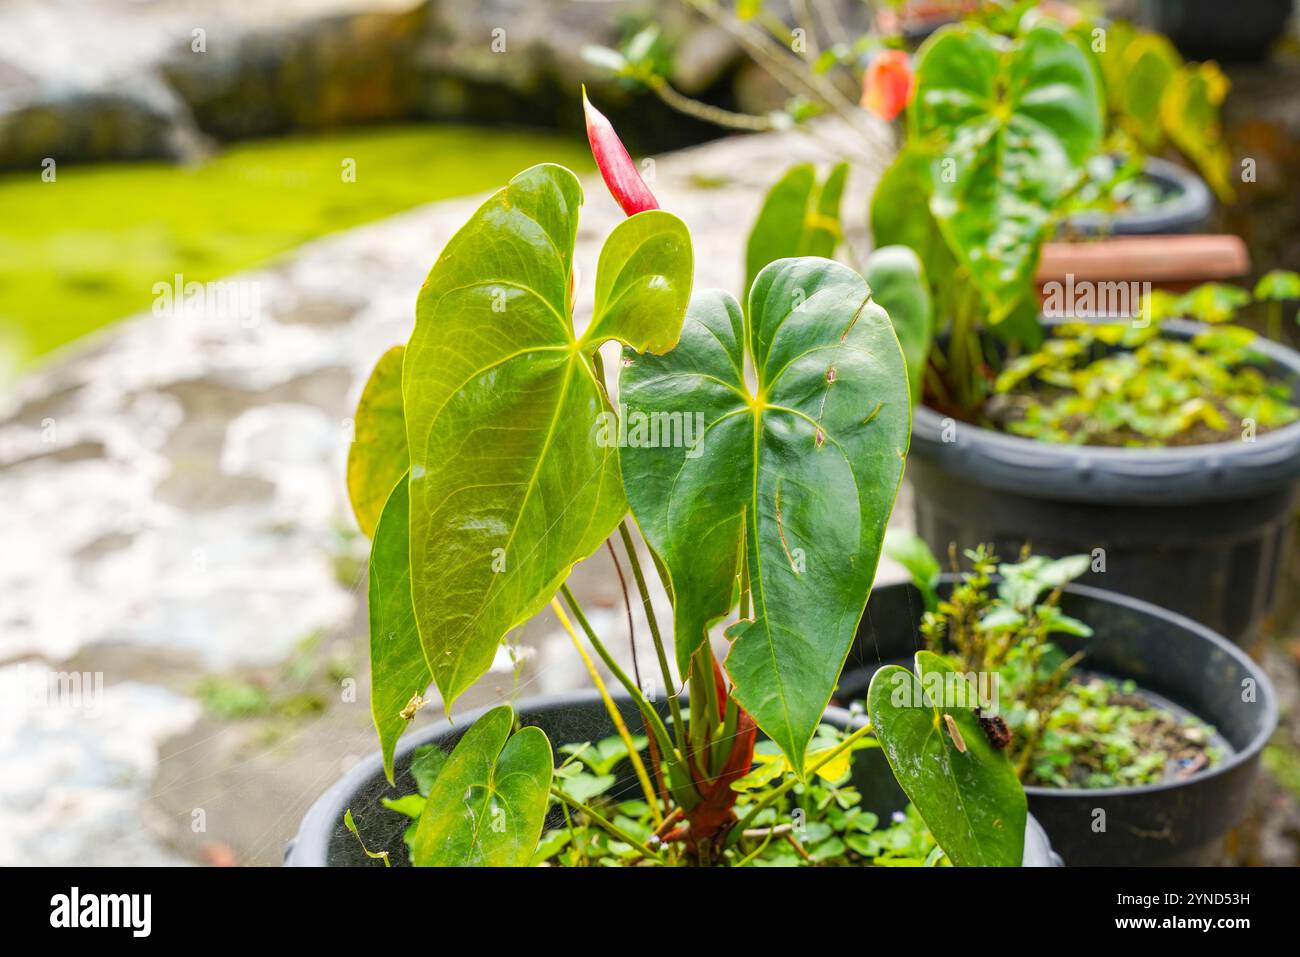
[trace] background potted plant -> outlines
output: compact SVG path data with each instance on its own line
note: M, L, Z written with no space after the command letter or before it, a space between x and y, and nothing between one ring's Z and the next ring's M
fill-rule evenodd
M1124 307L1133 329L1090 332L1087 348L1054 334L1077 326L1042 325L1033 276L1044 243L1085 177L1086 162L1102 149L1104 112L1097 76L1084 50L1059 27L1041 23L1009 39L977 27L945 27L921 47L907 116L908 139L877 187L871 208L876 243L901 244L916 251L932 295L933 319L916 319L900 339L934 330L933 346L914 347L927 355L915 418L911 477L918 532L936 549L952 541L990 541L1001 554L1016 554L1026 540L1051 553L1087 552L1104 559L1095 582L1186 613L1243 644L1256 640L1274 597L1300 466L1300 431L1289 412L1300 396L1300 358L1290 350L1239 331L1198 329L1163 318L1176 313L1221 323L1231 316L1232 287L1210 284L1181 297L1133 295ZM1111 378L1078 383L1100 399L1092 410L1075 405L1079 431L1069 436L1038 434L1032 441L996 427L1007 400L998 395L999 371L1050 365L1069 353L1086 356L1093 373L1110 365ZM1088 430L1112 426L1118 413L1140 423L1150 410L1177 427L1139 443L1122 431L1089 446ZM1071 392L1060 374L1032 404L1053 405L1055 388ZM1123 402L1099 393L1120 380L1133 395ZM1053 311L1071 317L1096 311L1094 290L1094 306L1079 310L1073 298ZM1143 340L1159 361L1147 366L1135 351ZM1241 412L1231 421L1212 412L1231 405ZM1249 381L1259 401L1238 393L1237 384ZM1202 429L1205 414L1223 426L1216 431Z
M910 471L918 531L937 550L951 541L990 541L1001 554L1016 554L1027 541L1051 553L1085 552L1100 557L1095 582L1179 610L1246 644L1255 640L1275 596L1300 460L1295 413L1300 366L1294 353L1228 322L1250 293L1213 282L1176 297L1158 290L1144 299L1136 289L1125 305L1132 325L1100 327L1060 319L1106 311L1092 282L1078 284L1092 304L1076 302L1073 289L1053 289L1041 306L1033 277L1040 250L1101 147L1102 103L1088 55L1060 27L1044 23L1011 40L977 28L944 28L922 49L915 81L904 59L878 56L867 79L874 106L887 114L907 108L909 138L876 189L871 218L879 247L859 267L892 318L906 357L914 401L915 454ZM791 169L768 191L746 246L749 277L776 256L835 251L841 237L839 205L848 166L840 163L821 176L807 163ZM1296 292L1296 278L1279 270L1258 285L1278 326L1283 298ZM970 62L988 63L982 94L970 91ZM1193 316L1213 328L1185 324L1172 316ZM1032 397L1023 386L1026 376L1038 383ZM1040 321L1040 306L1058 318Z
M944 702L921 691L918 677L902 676L915 696L875 710L873 724L815 739L867 598L906 454L910 411L904 360L888 317L857 273L821 257L781 258L757 274L744 308L720 290L691 294L690 236L679 219L659 209L607 121L588 107L588 128L599 167L629 217L610 234L598 259L594 315L580 336L572 328L573 248L581 191L574 175L556 165L527 169L484 204L446 245L420 292L415 330L405 348L382 358L361 399L348 484L362 527L373 534L370 574L372 700L384 774L394 782L396 744L434 683L446 708L487 669L504 634L549 604L589 669L610 725L593 728L596 702L522 702L518 714L537 723L520 727L510 706L493 707L464 729L437 728L432 739L455 746L420 798L409 846L415 864L527 864L535 859L546 820L572 816L634 852L620 864L748 863L783 827L762 818L828 766L878 742L946 859L958 864L1020 864L1028 824L1023 793L1006 756L985 742L971 710L949 715L952 738L917 740L916 722L937 722ZM618 531L649 621L667 701L656 708L598 637L565 580L571 568ZM616 730L642 801L645 838L569 791L545 728L553 717L556 744L582 746ZM338 796L374 797L374 767L336 787L307 818L290 860L337 845L319 830L356 831L366 855L392 854L368 846L368 806L336 816ZM630 506L672 600L675 671L658 626L626 516ZM776 747L777 770L740 798L760 732ZM642 746L590 659L588 645L622 687L646 733ZM617 412L610 400L598 347L611 339L622 343ZM709 626L730 618L725 663L714 658ZM635 434L648 423L677 433Z
M1123 306L1134 327L1086 330L1076 323L1040 322L1042 304L1058 318L1106 312L1091 281L1079 284L1094 304L1040 302L1033 276L1044 244L1087 180L1087 164L1103 154L1106 109L1091 53L1059 25L1039 23L1009 38L977 26L945 27L922 46L914 79L904 59L880 55L867 75L869 101L886 117L906 108L908 139L876 188L871 211L875 242L913 249L930 297L910 296L911 310L886 302L908 356L916 407L911 477L918 532L936 549L951 541L989 541L1003 554L1016 554L1027 540L1052 553L1094 552L1104 559L1096 583L1181 611L1246 645L1256 639L1275 596L1300 464L1300 427L1293 423L1300 358L1286 348L1223 325L1247 292L1214 283L1181 296L1133 294ZM836 168L819 187L810 169L793 170L774 187L760 212L750 244L751 272L756 253L803 236L833 248L843 171ZM1078 430L1052 433L1006 417L1016 404L1038 425L1070 405ZM1039 397L1007 399L1012 380L1034 367L1050 368ZM1135 75L1162 44L1139 36L1127 46ZM1278 324L1277 304L1291 276L1278 272L1260 285ZM1183 66L1179 86L1211 86L1205 70ZM1201 151L1208 168L1217 168L1221 148L1211 138ZM1215 332L1166 318L1186 315L1216 324Z
M836 696L843 702L862 696L882 663L910 658L918 642L950 658L955 668L997 681L997 711L987 718L1001 723L1007 748L1026 787L1031 809L1070 865L1213 864L1225 834L1244 817L1261 753L1278 723L1276 696L1264 672L1228 641L1185 618L1141 601L1068 583L1090 565L1087 555L1051 560L1036 555L1001 564L984 546L966 554L965 570L946 573L922 541L905 535L892 543L888 552L912 571L914 582L876 589Z
M915 490L916 529L935 548L954 540L988 540L1003 554L1014 554L1027 542L1056 553L1083 551L1099 559L1091 582L1183 612L1246 646L1257 641L1275 599L1295 502L1295 480L1300 471L1300 355L1227 322L1234 310L1224 308L1225 290L1250 298L1244 290L1213 284L1179 297L1155 295L1144 319L1127 325L1055 321L1045 347L1004 363L977 423L961 422L923 406L914 413L914 456L909 476ZM1198 315L1212 324L1160 318L1161 314Z

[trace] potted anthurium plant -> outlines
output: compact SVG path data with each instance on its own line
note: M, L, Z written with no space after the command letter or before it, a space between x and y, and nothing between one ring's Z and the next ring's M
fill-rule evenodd
M573 173L554 165L532 167L486 201L446 245L421 289L412 338L381 358L361 397L347 481L360 526L373 537L370 576L372 703L381 754L357 767L310 811L288 856L289 863L410 862L418 865L864 863L874 860L967 864L1047 863L1049 857L1008 758L984 736L973 709L952 707L920 674L903 673L864 726L827 707L867 599L909 443L909 403L902 354L888 318L859 274L814 255L777 260L756 274L744 307L724 291L691 292L693 259L687 226L657 205L606 120L589 106L588 127L599 167L628 216L606 238L595 269L595 308L583 332L573 328L574 248L582 191ZM549 606L591 671L593 694L499 705L477 715L455 715L456 700L488 669L505 634ZM652 702L596 633L566 581L571 569L615 534L622 540L650 627L665 698ZM855 756L880 748L913 806L891 832L885 815L860 804L880 775L864 777ZM657 624L633 526L650 548L674 609L671 637ZM451 718L397 746L433 686ZM616 409L597 347L611 339L622 344ZM716 657L709 630L726 621L726 658ZM611 693L593 660L594 651L622 692ZM631 441L647 422L667 431Z
M949 550L948 573L922 540L912 535L898 535L886 543L887 553L910 570L914 582L875 589L836 698L846 702L880 691L872 677L886 664L909 659L918 642L958 671L989 683L984 696L997 704L980 714L996 731L1026 789L1031 810L1071 865L1207 864L1215 861L1224 836L1245 815L1262 750L1277 726L1276 698L1266 675L1246 654L1204 627L1142 601L1070 583L1090 567L1089 555L1052 559L1026 552L1004 563L982 544L958 557L956 546Z

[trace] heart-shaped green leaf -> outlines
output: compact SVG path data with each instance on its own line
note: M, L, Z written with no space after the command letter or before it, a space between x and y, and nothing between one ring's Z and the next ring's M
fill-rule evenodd
M902 353L887 317L857 273L823 258L781 259L762 270L750 293L748 322L734 299L716 289L695 295L677 349L662 357L626 355L620 382L630 439L620 458L630 504L648 540L670 573L674 597L676 654L683 671L713 623L730 609L742 553L746 554L756 616L733 630L735 641L725 662L738 700L798 768L838 677L870 589L886 524L898 488L910 433L910 415ZM755 371L756 391L745 384L747 358ZM636 428L654 441L631 441Z
M746 259L746 289L750 288L758 273L770 263L782 258L805 256L831 257L841 240L840 205L848 170L848 163L839 163L830 170L824 183L819 184L815 167L810 163L793 165L768 192L748 239Z
M396 741L409 725L412 711L404 715L414 696L422 696L432 681L420 642L411 595L409 564L409 502L407 477L403 476L391 493L375 531L369 567L369 601L372 716L380 738L385 773L391 783L393 779L393 757Z
M515 714L508 704L489 710L466 731L435 779L417 826L412 848L413 862L418 866L526 866L533 856L545 818L553 772L553 756L547 736L537 727L526 727L511 735Z
M1088 55L1053 25L1041 24L1009 41L974 26L941 29L923 47L918 57L915 98L909 111L910 135L928 153L930 164L930 208L949 244L986 301L992 323L1005 318L1029 290L1040 247L1057 206L1082 176L1085 161L1100 148L1104 125L1099 79Z
M677 338L691 287L692 261L688 231L677 217L655 209L623 221L606 241L598 263L596 311L583 338L575 337L571 315L572 257L582 194L575 176L561 167L543 164L521 173L483 205L445 247L422 289L402 373L410 461L410 546L412 593L423 647L446 708L488 668L503 635L548 603L572 566L598 547L626 513L615 447L600 441L602 416L613 414L591 358L603 340L618 339L635 350L671 348Z
M933 307L923 267L917 254L907 246L895 245L878 248L867 258L864 273L874 299L888 314L900 343L905 359L913 403L920 402L925 371L933 337Z
M347 484L351 503L360 528L369 537L373 537L383 509L395 485L408 470L408 459L401 382L404 347L399 345L391 348L381 356L363 390L354 419L354 439L349 451L347 466Z
M883 666L873 677L867 696L868 715L897 781L921 815L933 835L953 863L960 866L1018 866L1022 863L1027 807L1024 791L1005 752L994 747L981 727L974 709L978 702L975 688L940 656L924 651L916 653L916 674L896 665Z

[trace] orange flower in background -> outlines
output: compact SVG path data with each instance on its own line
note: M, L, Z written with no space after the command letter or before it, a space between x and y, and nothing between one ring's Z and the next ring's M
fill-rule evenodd
M658 209L658 204L608 119L591 104L583 88L583 100L588 138L598 168L611 194L628 216L647 210Z
M864 76L861 106L886 121L892 120L903 110L912 94L914 79L909 57L905 52L897 50L887 50L874 57Z

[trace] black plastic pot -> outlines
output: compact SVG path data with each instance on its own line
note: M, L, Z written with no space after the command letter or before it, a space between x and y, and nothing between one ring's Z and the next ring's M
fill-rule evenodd
M1085 651L1080 667L1090 673L1133 681L1160 702L1188 712L1214 725L1229 753L1218 766L1173 783L1109 789L1026 788L1031 813L1044 826L1053 847L1069 866L1118 865L1194 865L1210 863L1225 834L1244 817L1262 749L1278 723L1276 696L1266 675L1240 650L1212 631L1183 617L1138 600L1082 586L1070 586L1062 596L1063 611L1088 623L1095 631L1090 639L1057 635L1053 640L1068 652ZM913 586L901 584L878 588L872 593L836 696L844 704L863 696L875 670L883 663L895 662L909 665L919 642L917 627L924 605ZM1242 700L1245 688L1253 688L1253 701ZM948 576L942 590L952 587Z
M1068 236L1146 235L1191 233L1202 231L1209 222L1214 210L1214 199L1208 185L1195 173L1177 164L1153 157L1144 159L1142 176L1158 185L1163 197L1159 203L1147 209L1124 209L1113 214L1100 211L1079 212L1069 217L1062 226L1062 233Z
M1186 615L1248 648L1257 641L1276 596L1296 503L1296 480L1300 475L1300 422L1242 441L1157 449L1100 448L1046 443L955 422L922 405L914 410L911 449L906 474L913 488L916 530L938 555L945 555L950 542L966 548L987 541L1005 558L1014 559L1027 541L1038 554L1055 557L1104 549L1104 573L1089 574L1085 583L1145 599ZM1300 353L1260 337L1255 347L1269 359L1267 372L1289 382L1294 400L1300 403ZM1171 320L1162 326L1168 334L1188 338L1203 326Z
M1223 0L1144 0L1144 20L1155 29L1169 36L1185 57L1197 60L1213 59L1222 62L1257 62L1265 59L1271 47L1281 34L1292 11L1293 0L1236 0L1230 3Z
M449 751L483 711L458 716L455 728L443 720L404 737L396 756L395 789L384 778L378 752L356 765L311 806L285 853L286 866L384 866L367 857L343 823L343 813L350 808L361 837L372 852L388 851L393 864L407 865L408 859L402 836L410 820L381 806L380 799L414 792L416 784L408 771L413 750L421 744L434 743ZM584 692L519 701L516 709L523 723L542 727L556 749L564 744L599 740L617 733L597 691ZM853 765L853 782L863 794L863 807L885 817L907 804L878 748L858 753ZM1042 828L1031 818L1027 823L1024 866L1060 866L1060 858L1053 853ZM625 766L620 766L620 780L609 793L614 796L639 797L639 786ZM634 704L623 694L615 699L629 727L639 727L640 717ZM854 720L847 711L831 708L824 721L838 727L848 727ZM560 826L562 819L557 815L546 826Z

